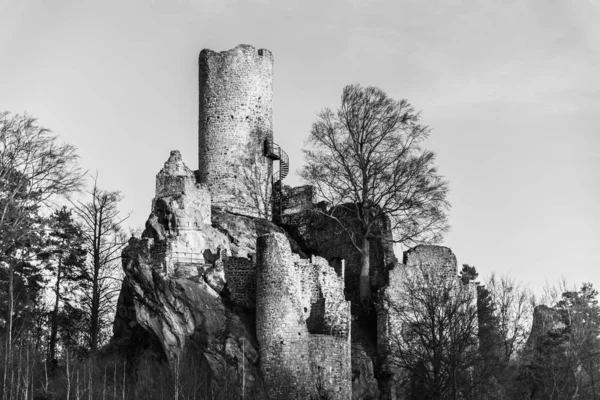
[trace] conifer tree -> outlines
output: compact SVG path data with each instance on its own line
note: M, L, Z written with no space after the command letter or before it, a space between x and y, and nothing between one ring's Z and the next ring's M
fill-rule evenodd
M77 279L77 271L81 269L85 261L86 252L83 246L83 237L81 228L73 219L72 212L64 207L54 212L49 219L49 229L46 241L46 251L40 256L45 262L47 270L51 273L54 282L51 290L54 296L54 302L50 317L50 336L48 344L48 358L52 361L56 356L56 348L60 321L67 322L64 318L59 320L60 314L65 312L64 302L68 303L67 307L73 307L73 292L69 290Z

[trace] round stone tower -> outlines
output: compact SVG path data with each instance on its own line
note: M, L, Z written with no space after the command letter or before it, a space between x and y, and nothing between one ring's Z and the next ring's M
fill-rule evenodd
M269 50L256 48L249 45L239 45L233 49L219 53L206 49L202 50L199 56L199 180L208 186L212 196L212 204L233 212L256 217L269 218L271 213L270 206L272 182L272 159L267 156L273 141L272 114L273 83L273 56Z
M256 331L259 344L262 374L267 387L269 398L276 400L298 398L305 398L307 390L313 388L310 366L310 340L306 320L310 312L310 292L302 290L302 282L308 281L308 276L302 277L300 271L296 270L290 246L284 234L278 233L271 233L257 238L256 306ZM308 273L308 267L302 270Z

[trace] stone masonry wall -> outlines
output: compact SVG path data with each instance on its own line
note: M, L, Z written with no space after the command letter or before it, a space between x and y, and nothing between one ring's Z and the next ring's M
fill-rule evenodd
M235 303L251 309L255 309L256 275L256 264L247 258L237 257L228 257L224 259L224 266L225 278L230 294L230 299Z
M349 302L346 301L344 295L344 283L342 277L338 276L334 268L330 266L326 260L320 257L312 257L311 267L316 277L317 290L311 293L318 293L318 300L322 301L319 308L323 312L319 322L320 328L320 332L314 332L345 338L350 337L350 313ZM313 295L311 299L311 310L315 308L316 300Z
M398 302L404 294L403 281L406 276L405 264L397 264L394 268L389 271L389 280L388 284L383 290L380 295L377 320L378 352L380 355L380 362L385 372L389 369L387 356L393 348L395 342L394 337L400 328L394 317L393 312L390 307L390 303L394 304Z
M272 114L273 80L273 57L270 51L247 45L239 45L233 49L219 53L206 49L201 51L199 59L199 177L201 182L207 185L212 195L213 204L236 213L259 217L270 214L270 210L258 210L254 197L266 195L270 199L270 180L272 176L272 160L264 156L264 140L273 140ZM245 175L246 171L252 171L251 176ZM253 177L261 182L251 182ZM260 208L265 208L261 203Z
M307 389L310 385L309 347L308 332L305 321L309 312L310 304L302 299L302 285L296 275L291 250L283 234L270 234L257 238L258 256L256 303L256 328L259 345L263 377L268 386L269 397L276 400L292 398L296 395L305 396L311 392Z
M306 186L293 187L285 186L282 188L281 199L281 215L289 215L310 209L315 207L316 199L316 195L314 187L310 185L304 185Z
M358 302L358 293L360 269L360 254L348 237L335 221L323 214L322 210L315 208L293 214L283 215L282 225L290 235L300 246L304 253L318 255L328 260L333 264L339 263L342 259L345 260L345 273L344 280L345 284L346 298ZM370 244L370 276L373 292L387 283L387 271L396 261L391 243L378 239L371 239Z
M429 245L419 245L404 252L403 263L408 266L413 266L428 267L439 272L448 277L455 276L457 275L457 262L456 257L449 248L441 246Z
M380 293L377 315L377 334L378 352L380 356L381 374L388 376L382 399L387 400L396 399L396 381L401 381L401 376L387 356L395 353L402 328L402 323L394 312L394 307L400 306L406 301L405 280L414 274L418 277L422 274L434 274L439 277L453 279L460 285L457 275L457 264L456 257L449 248L435 245L419 245L404 252L403 264L397 264L393 269L389 270L388 284Z
M275 400L302 397L315 392L317 379L322 379L323 389L329 392L333 399L348 399L351 392L350 333L350 304L344 298L342 280L323 258L315 257L309 262L292 254L289 243L283 234L272 233L259 237L257 246L256 309L257 337L260 344L261 366L270 397ZM313 324L319 327L320 334L310 334L307 322L314 317ZM316 317L312 309L317 305L321 308Z
M405 294L403 289L404 281L407 277L411 275L413 268L416 273L419 266L419 271L425 271L430 270L434 273L438 273L442 276L453 278L457 277L456 268L457 264L456 257L450 249L446 247L431 245L419 245L404 252L403 260L404 264L399 264L389 271L389 276L388 285L382 290L381 294L380 303L381 307L378 312L378 340L379 352L382 356L388 354L396 331L400 328L394 318L393 312L389 309L388 304L401 302Z
M311 363L311 371L317 384L334 393L334 397L340 399L352 399L352 387L347 383L352 381L351 358L351 347L349 344L349 339L333 336L319 334L310 336L309 348L309 352Z

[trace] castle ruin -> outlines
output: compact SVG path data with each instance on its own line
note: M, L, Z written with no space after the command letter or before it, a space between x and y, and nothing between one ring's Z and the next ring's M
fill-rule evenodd
M289 169L287 155L274 141L272 117L273 81L273 57L270 51L241 44L233 49L218 53L204 49L199 55L199 125L198 170L192 171L184 163L179 151L173 151L156 178L156 193L142 239L132 239L123 256L128 295L123 291L117 318L123 331L136 324L157 337L170 363L180 358L190 337L200 336L205 347L206 363L216 376L231 372L250 387L263 386L269 399L306 399L318 389L339 400L383 398L375 376L381 364L374 352L390 339L393 315L379 314L373 326L374 336L357 324L352 314L351 303L356 297L360 268L357 250L318 211L328 206L318 202L311 186L291 188L281 184ZM402 264L397 262L390 243L381 240L371 243L371 281L375 290L393 296L400 269L415 264L426 264L456 275L456 258L449 249L435 246L418 247L406 253ZM243 325L241 315L251 315L255 320ZM386 233L387 222L382 220L379 229Z

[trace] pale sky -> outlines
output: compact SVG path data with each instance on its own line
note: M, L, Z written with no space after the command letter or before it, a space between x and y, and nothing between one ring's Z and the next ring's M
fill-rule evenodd
M405 98L422 113L422 121L433 129L426 146L436 152L439 171L450 182L451 230L444 243L456 253L459 264L474 264L483 277L492 272L507 274L537 290L547 281L554 284L563 276L570 282L590 281L600 288L600 127L600 0L472 1L251 1L132 1L0 0L0 110L35 115L41 123L78 148L83 168L99 174L100 187L123 192L122 211L133 211L129 225L141 228L149 214L155 178L172 149L179 149L189 167L197 170L197 124L198 114L197 57L203 47L222 52L243 43L271 50L274 56L274 136L290 157L292 172L302 167L302 147L318 110L339 105L342 87L354 83L378 86L396 99ZM286 180L292 187L302 183L293 173Z

